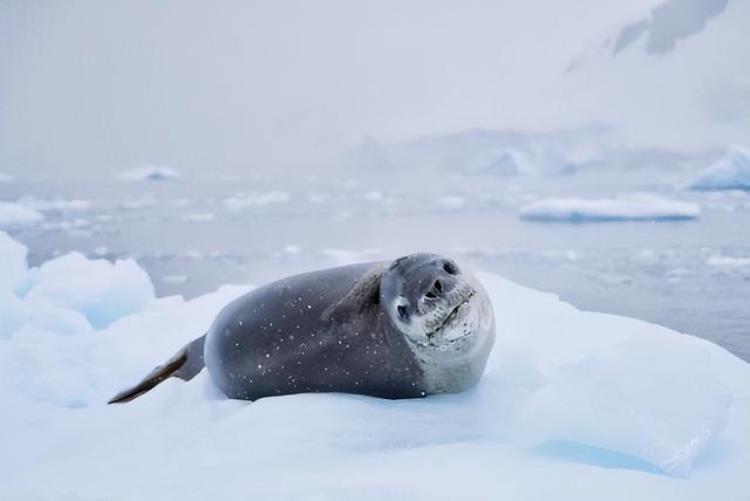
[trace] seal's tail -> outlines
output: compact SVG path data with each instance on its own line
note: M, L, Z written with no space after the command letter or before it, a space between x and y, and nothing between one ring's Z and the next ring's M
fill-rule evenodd
M138 384L115 395L108 403L124 403L139 397L170 377L177 377L188 382L204 368L204 360L203 356L205 335L196 339L179 350L175 355L164 364L156 367Z

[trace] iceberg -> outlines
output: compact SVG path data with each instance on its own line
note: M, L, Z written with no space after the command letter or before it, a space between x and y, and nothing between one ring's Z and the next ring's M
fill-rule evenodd
M576 170L573 165L564 161L561 155L553 150L543 150L539 152L532 152L526 153L514 148L495 148L479 152L469 160L463 170L468 174L479 174L496 176L500 177L522 175L531 176L567 175L574 174Z
M687 187L692 190L703 191L746 190L750 190L750 149L739 146L732 146L722 158L699 173L697 177L688 183Z
M747 472L750 465L750 365L712 343L639 320L579 310L552 295L523 287L496 275L478 273L494 304L499 336L482 381L470 392L396 401L341 394L305 394L268 398L252 402L227 400L211 383L205 371L192 381L169 380L142 398L125 405L107 406L109 396L170 356L176 347L204 333L221 307L251 287L229 286L186 302L182 297L155 297L148 277L133 261L90 260L73 253L29 269L24 247L0 231L0 396L3 402L0 457L0 479L4 499L186 499L342 499L458 499L648 499L673 500L740 499L747 494Z
M124 171L119 176L120 180L131 181L165 181L177 179L181 177L181 173L177 170L171 167L154 165L146 165Z
M587 199L579 198L557 198L541 200L525 206L521 209L519 215L521 219L544 222L566 222L573 223L619 221L670 221L696 219L700 213L700 206L694 203L672 200L651 195L640 195L620 198Z

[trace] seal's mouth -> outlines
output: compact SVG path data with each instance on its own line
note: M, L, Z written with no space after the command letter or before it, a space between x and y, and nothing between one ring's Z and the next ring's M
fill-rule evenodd
M449 344L454 342L461 338L447 339L442 339L438 343L437 335L459 317L462 308L469 303L475 294L475 292L471 291L460 301L456 304L444 318L440 322L437 327L427 332L426 334L430 344L436 345L441 344Z

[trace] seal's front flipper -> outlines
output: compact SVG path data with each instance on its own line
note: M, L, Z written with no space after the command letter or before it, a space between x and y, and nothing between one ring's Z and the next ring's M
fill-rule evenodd
M149 391L168 378L175 377L188 381L197 375L204 367L203 351L205 339L204 335L185 346L181 349L169 360L165 364L158 366L139 383L133 387L120 392L110 400L108 404L127 402L136 398Z

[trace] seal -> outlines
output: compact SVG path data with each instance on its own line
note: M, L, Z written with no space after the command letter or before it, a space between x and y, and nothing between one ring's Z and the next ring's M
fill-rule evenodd
M184 347L166 363L157 367L137 385L116 395L109 403L127 402L145 393L169 377L177 377L189 381L206 366L214 383L230 398L253 400L268 396L309 392L344 392L393 399L422 397L431 394L460 392L474 386L481 377L495 337L494 313L486 292L473 276L462 271L454 261L434 254L418 253L387 262L363 263L311 272L287 278L259 287L231 302L219 313L207 333Z

